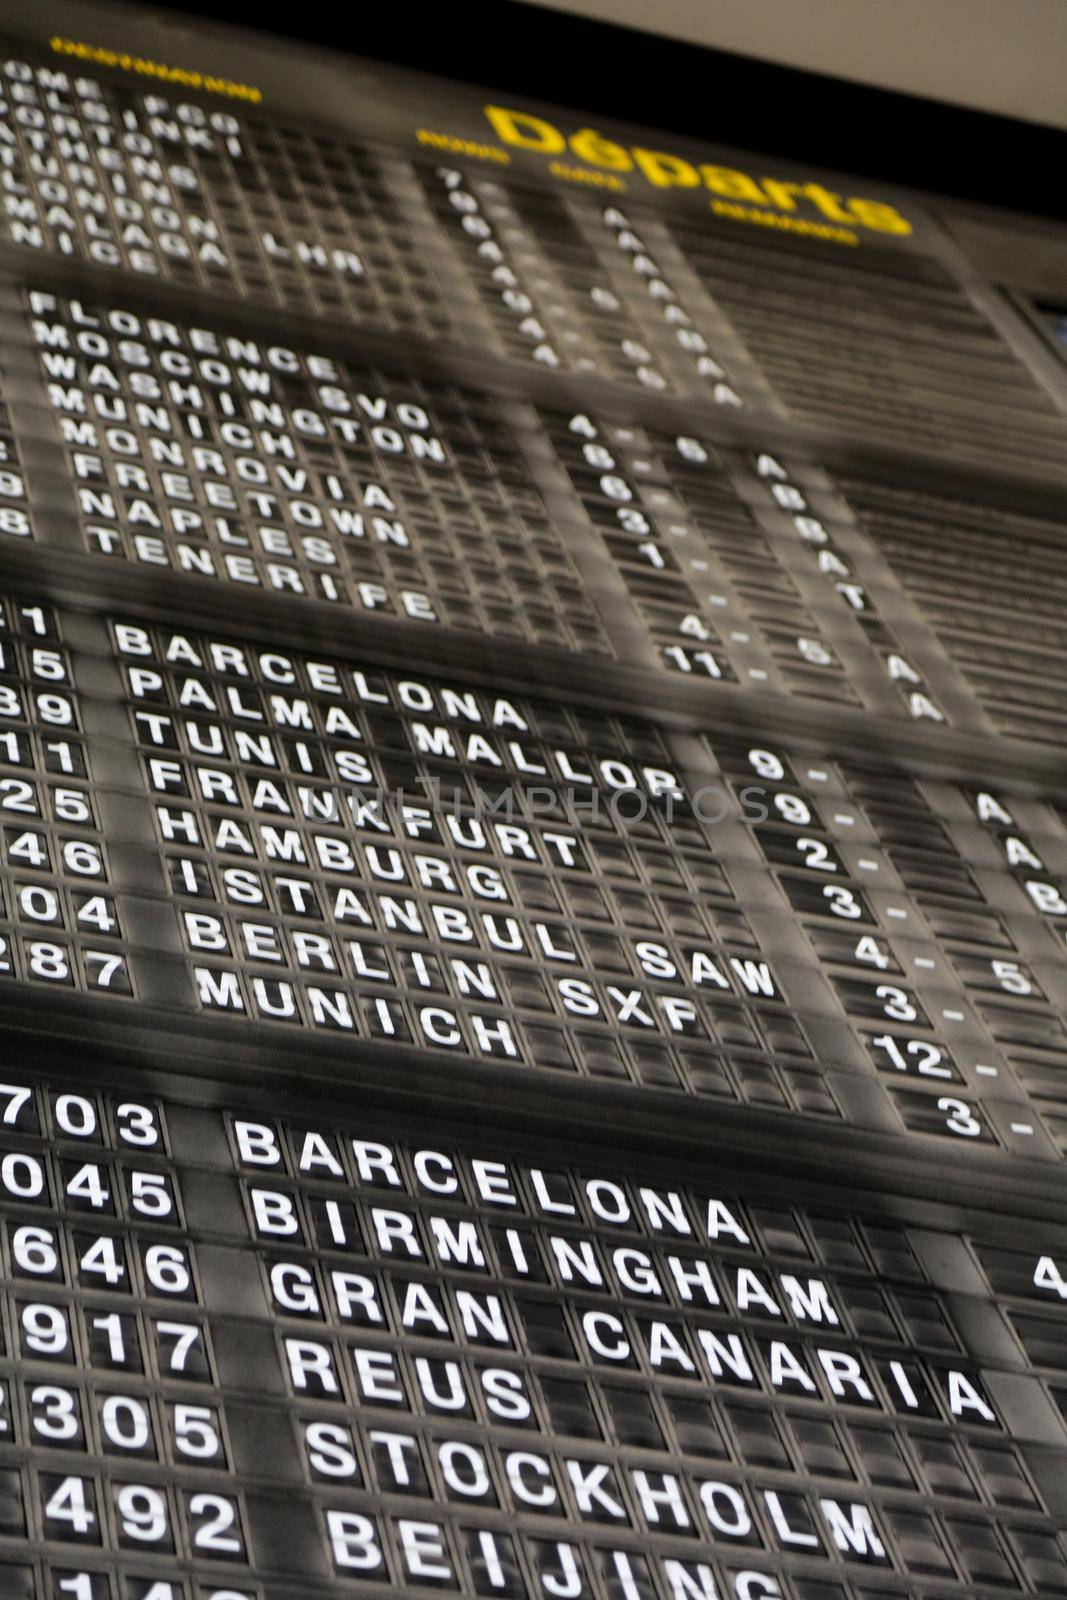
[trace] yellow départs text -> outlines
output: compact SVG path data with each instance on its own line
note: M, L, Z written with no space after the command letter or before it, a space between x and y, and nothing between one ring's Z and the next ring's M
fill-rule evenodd
M137 55L54 36L49 43L53 52L97 65L116 68L184 88L198 89L251 103L259 103L263 98L261 90L257 87L193 70L168 65Z
M590 166L615 173L636 172L655 188L704 188L727 200L790 214L807 207L832 224L858 226L875 232L901 236L913 233L912 225L890 204L862 198L843 197L817 182L796 183L754 176L737 169L711 164L696 164L672 153L615 143L589 127L567 135L543 118L489 104L483 110L496 135L506 144L556 157L568 152Z

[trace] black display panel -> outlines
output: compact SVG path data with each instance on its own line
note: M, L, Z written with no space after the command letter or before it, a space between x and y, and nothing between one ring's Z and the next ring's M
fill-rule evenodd
M929 490L849 475L838 484L875 541L882 555L978 701L988 725L1001 735L1061 745L1063 704L1056 690L1062 639L1057 594L1063 583L1062 512L1052 503L1032 508L992 495L969 499L945 490Z
M102 556L394 616L608 654L595 607L532 479L499 405L487 395L357 368L332 356L293 350L281 344L31 291L25 297L30 332L77 495L78 526L85 549Z
M1055 408L958 281L936 261L866 239L855 257L825 248L839 228L800 227L817 239L750 237L705 213L698 225L664 224L640 197L619 200L514 186L499 168L490 176L341 138L325 127L287 125L253 110L200 104L13 56L4 67L13 197L5 223L10 243L198 289L227 293L397 332L489 346L500 354L635 382L654 392L704 389L712 403L735 408L757 399L848 428L861 397L869 419L864 431L966 457L996 451L1001 433L984 435L983 413L1026 414L1026 426L1000 446L1006 464L1023 448L1035 465L1055 471L1064 430ZM865 361L844 360L813 383L804 369L834 341L860 343ZM667 156L641 164L653 189L691 186ZM506 111L490 119L505 141L492 147L508 163L508 143L530 148L528 134ZM897 215L872 224L876 236L910 235L913 227ZM797 201L779 192L772 201L789 216ZM705 175L703 184L714 193L723 180ZM859 233L848 228L843 244L859 245ZM758 374L746 397L747 370Z
M631 659L694 679L964 728L1049 741L1057 730L1055 686L1046 683L1055 644L1055 523L1042 516L890 480L860 479L804 445L784 450L769 427L744 442L713 424L694 433L615 420L595 410L554 411L449 381L441 371L416 379L303 347L255 324L214 319L211 327L156 314L138 296L135 310L13 283L8 294L13 356L8 378L38 452L39 515L26 505L25 476L13 467L4 478L6 533L136 566L397 621L426 624L598 657ZM1027 560L990 554L963 578L972 551L1008 537L1026 544ZM1025 635L1012 610L1032 613ZM1033 613L1050 618L1036 635Z
M60 991L139 999L126 1021L172 1012L285 1046L295 1032L385 1055L411 1050L586 1087L748 1106L779 1116L928 1136L1047 1161L1067 1154L1067 1126L1057 1064L1064 1045L1067 832L1058 808L972 783L951 785L839 756L657 728L652 720L591 711L583 705L136 620L54 610L11 596L3 791L8 975Z
M797 415L816 417L847 433L876 431L884 441L934 450L956 458L1014 466L1020 461L1057 474L1061 420L1054 402L1024 377L988 323L960 291L960 285L931 261L867 247L844 261L813 243L775 238L740 244L702 228L677 230L678 243L703 282L745 336L782 400Z
M1061 1593L1067 1517L1062 1470L1067 1424L1055 1401L1064 1374L1062 1261L987 1215L950 1231L913 1204L897 1215L766 1184L737 1192L735 1180L546 1161L503 1144L474 1146L328 1113L202 1108L181 1093L130 1099L127 1089L80 1087L11 1071L3 1098L5 1368L3 1573L9 1594L356 1594L367 1582L491 1595L576 1587L586 1594L904 1595L933 1581L944 1594Z
M1067 841L1060 657L1067 378L1050 266L1020 219L989 212L974 229L945 201L729 149L542 104L210 27L42 0L0 60L0 1595L21 1600L291 1600L398 1593L509 1600L966 1600L1067 1595Z

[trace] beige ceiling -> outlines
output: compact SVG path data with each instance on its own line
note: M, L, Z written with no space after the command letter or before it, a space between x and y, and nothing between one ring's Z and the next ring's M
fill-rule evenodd
M1067 0L551 0L551 8L829 75L1053 126L1067 127Z

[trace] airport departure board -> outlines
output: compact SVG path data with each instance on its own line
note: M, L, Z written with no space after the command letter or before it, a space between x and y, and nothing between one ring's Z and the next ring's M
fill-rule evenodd
M2 45L0 100L0 1596L7 1600L363 1600L391 1590L426 1600L970 1600L1067 1595L1067 622L1067 307L1007 213L982 212L986 258L948 201L733 149L710 113L707 144L507 94L150 13L45 0Z

